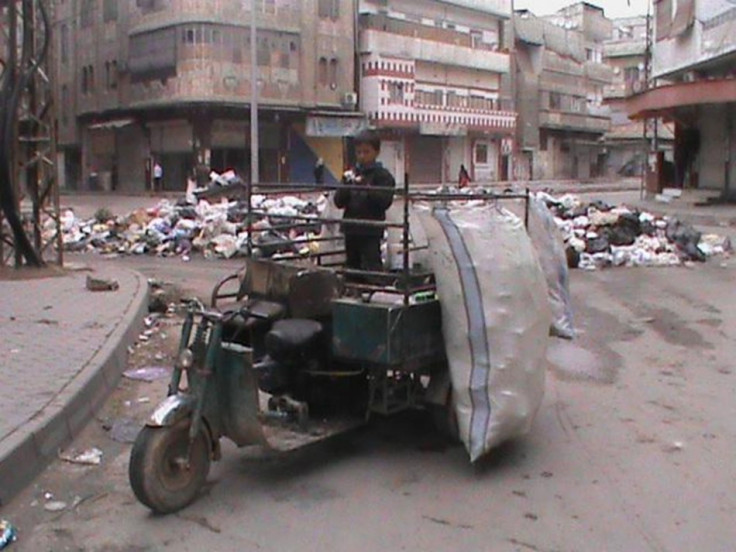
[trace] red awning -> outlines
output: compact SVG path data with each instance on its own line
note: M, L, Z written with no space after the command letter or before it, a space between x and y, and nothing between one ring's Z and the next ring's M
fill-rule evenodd
M632 119L639 119L660 116L666 116L678 108L698 105L732 103L736 101L736 79L720 79L685 83L681 83L653 88L641 93L628 97L625 102L628 115Z

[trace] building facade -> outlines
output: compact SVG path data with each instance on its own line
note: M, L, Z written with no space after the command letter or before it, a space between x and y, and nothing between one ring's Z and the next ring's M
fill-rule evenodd
M604 103L604 90L613 80L613 70L603 62L603 43L611 34L612 26L601 9L586 3L578 3L543 19L526 10L516 11L514 23L516 50L516 103L519 114L518 139L520 149L519 172L523 177L534 179L589 179L603 176L606 171L606 156L604 137L610 127L610 110Z
M343 137L360 122L354 117L357 99L354 78L355 9L353 0L139 0L130 3L113 0L68 0L57 3L55 18L58 57L59 148L67 187L142 191L151 180L152 165L158 163L163 167L165 189L182 190L194 166L200 163L219 171L234 169L246 178L250 173L249 114L252 78L258 79L260 124L259 157L261 181L312 181L315 160L324 158L328 180L339 177L344 166ZM251 7L255 7L257 68L251 67L250 40Z
M653 54L653 76L657 81L657 86L630 97L627 101L628 114L637 119L661 117L675 125L674 154L674 173L670 182L663 171L661 159L652 154L650 164L656 174L650 179L649 190L656 193L664 184L718 190L726 198L735 199L736 193L736 5L728 0L655 0L655 32Z
M381 160L402 181L406 172L414 183L456 183L460 167L464 165L475 181L510 180L516 116L513 110L510 73L510 0L360 0L358 10L358 71L360 79L360 106L372 125L380 129L384 139Z

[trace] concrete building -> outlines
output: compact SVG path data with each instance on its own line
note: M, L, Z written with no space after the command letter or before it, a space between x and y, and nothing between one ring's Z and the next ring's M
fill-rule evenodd
M265 181L312 181L315 160L320 156L326 161L328 180L340 175L344 165L343 138L362 123L354 115L357 99L354 78L355 9L353 0L141 0L126 2L111 0L69 0L56 2L55 22L58 57L59 143L67 187L93 187L132 191L143 190L150 181L153 163L162 165L164 189L181 190L196 163L204 163L218 172L231 167L246 177L250 171L249 115L251 78L258 78L260 113L260 180ZM257 72L250 62L250 34L251 6L255 6L257 22Z
M627 105L630 116L639 119L659 116L675 125L674 173L671 180L663 169L662 156L651 155L650 164L654 171L648 183L650 192L657 192L664 184L718 190L726 197L734 198L736 185L736 6L729 0L660 0L655 2L655 36L653 52L653 76L658 82L658 86L628 98Z
M603 42L611 35L612 25L601 9L586 3L578 3L547 17L538 17L525 9L515 12L514 26L516 46L516 103L519 114L518 137L521 154L518 166L519 176L534 179L589 179L604 175L606 168L606 157L603 139L610 126L610 109L603 104L605 87L611 84L614 72L603 61Z
M605 136L607 172L611 175L628 176L641 176L647 156L648 143L654 139L655 130L657 135L657 148L664 152L668 162L672 162L672 147L674 127L670 122L658 121L655 129L654 120L650 121L645 141L645 122L629 120L626 104L626 97L644 91L648 85L646 72L647 40L647 17L637 17L614 19L612 37L604 43L604 62L613 69L613 82L604 88L604 101L611 109L611 127Z
M359 0L359 16L358 70L360 77L360 106L374 126L381 129L384 139L382 160L401 182L406 171L414 183L456 182L460 166L464 164L475 181L508 180L511 176L511 158L516 119L512 104L509 51L512 45L510 32L511 0Z

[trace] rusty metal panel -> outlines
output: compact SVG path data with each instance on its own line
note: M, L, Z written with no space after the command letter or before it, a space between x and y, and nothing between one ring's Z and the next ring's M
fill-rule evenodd
M364 303L360 300L342 299L333 302L333 352L338 359L390 366L398 368L403 364L414 363L420 359L435 360L444 356L444 344L441 328L441 314L439 301L432 301L411 305L405 308L399 304Z

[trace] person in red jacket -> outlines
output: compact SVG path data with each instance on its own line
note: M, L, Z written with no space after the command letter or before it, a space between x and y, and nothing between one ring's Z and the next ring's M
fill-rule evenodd
M357 163L354 171L348 171L343 178L343 185L362 188L361 190L342 188L337 191L334 198L335 205L344 211L343 218L376 221L386 221L386 210L392 205L396 185L394 177L377 159L381 148L380 138L376 132L368 130L360 133L354 140ZM348 268L371 271L381 271L383 267L381 257L381 240L384 234L384 228L347 222L343 226L346 250L346 264Z

